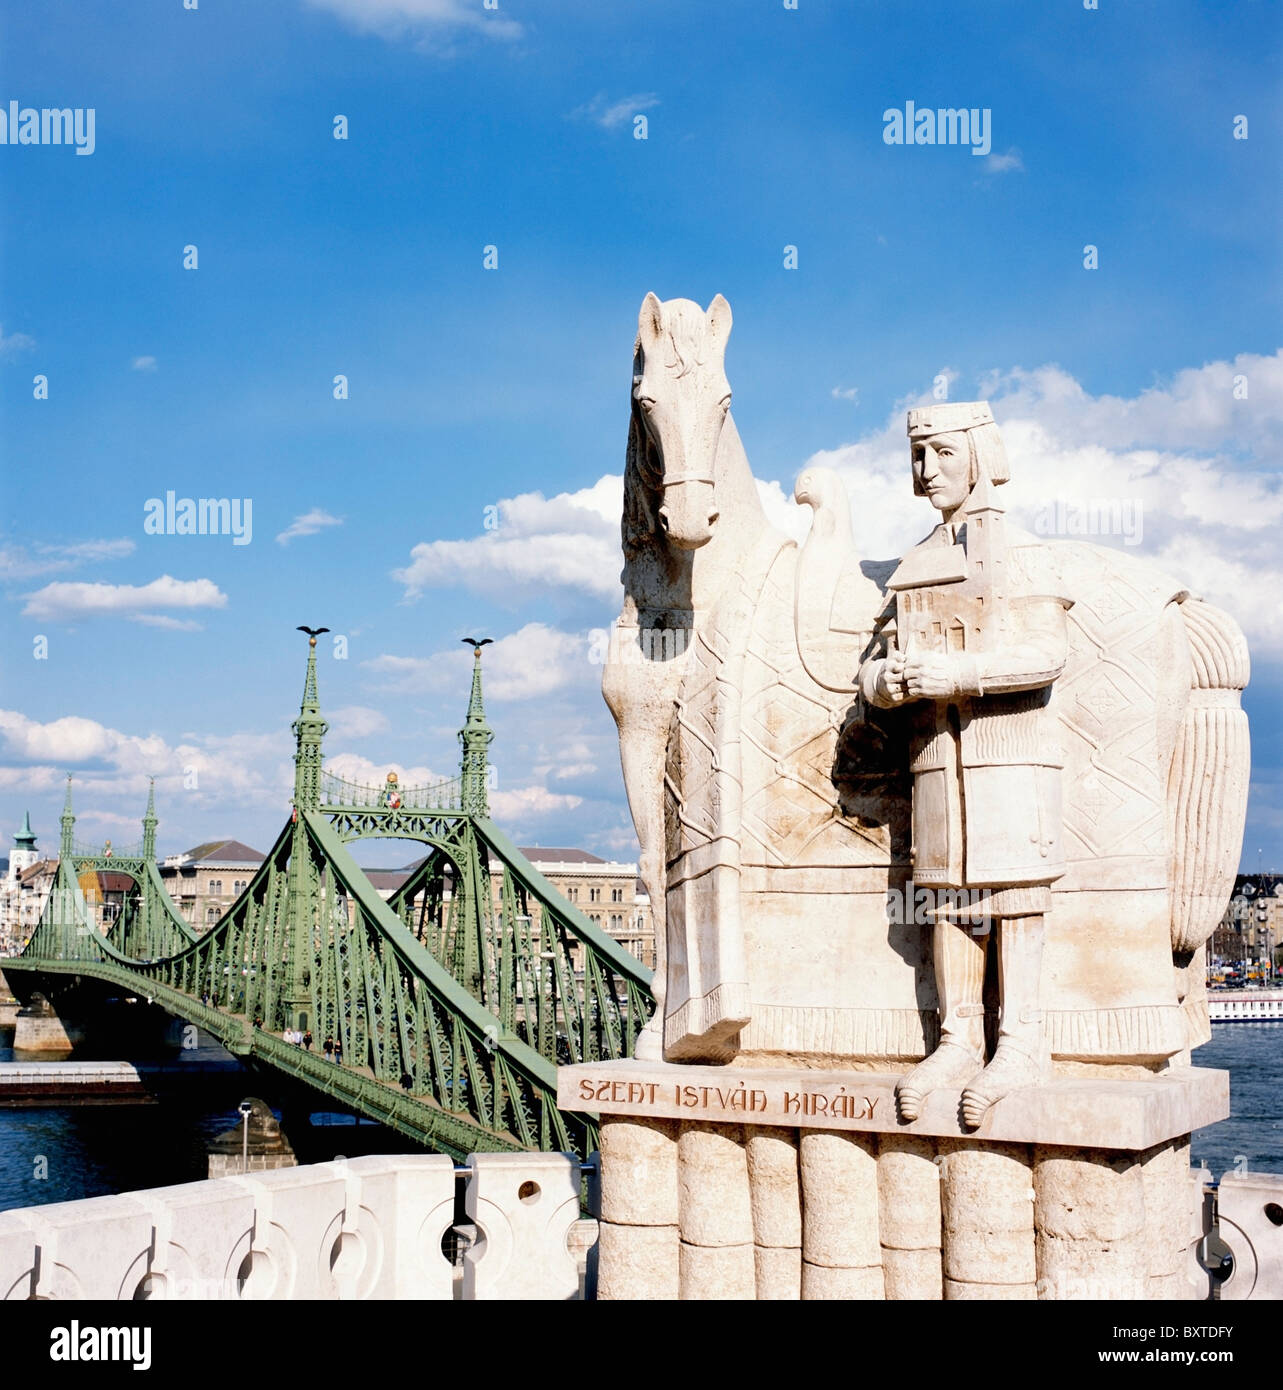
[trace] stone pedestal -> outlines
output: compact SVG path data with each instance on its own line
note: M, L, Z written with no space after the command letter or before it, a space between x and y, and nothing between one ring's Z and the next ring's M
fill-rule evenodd
M1141 1079L1063 1078L1013 1094L992 1108L974 1133L961 1128L958 1092L933 1092L917 1122L896 1119L893 1075L628 1062L563 1067L559 1074L559 1105L602 1114L599 1299L1124 1299L1197 1297L1185 1280L1188 1250L1197 1237L1196 1187L1189 1169L1188 1135L1228 1115L1228 1074L1184 1066Z
M252 1109L249 1116L247 1145L243 1121L217 1136L208 1146L208 1178L212 1179L297 1166L297 1159L288 1139L270 1108L260 1099L250 1098Z

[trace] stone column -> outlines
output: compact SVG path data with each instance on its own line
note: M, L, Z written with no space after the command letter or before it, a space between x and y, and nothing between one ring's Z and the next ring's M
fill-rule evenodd
M1148 1294L1150 1249L1146 1229L1146 1207L1142 1168L1136 1153L1040 1146L1034 1147L1036 1204L1038 1288L1040 1298L1059 1300L1144 1299Z
M598 1300L675 1300L679 1297L678 1158L678 1122L669 1119L643 1120L602 1115L600 1137L600 1198Z
M1191 1248L1201 1236L1201 1223L1195 1210L1196 1191L1190 1171L1190 1140L1184 1136L1140 1155L1148 1248L1148 1298L1182 1300L1199 1297L1198 1290L1189 1279Z
M941 1198L940 1167L935 1161L936 1147L930 1140L886 1134L880 1138L877 1165L879 1208L879 1225L886 1298L897 1300L939 1300L943 1297L941 1251Z
M802 1298L806 1300L879 1300L885 1297L879 1235L879 1203L875 1136L850 1131L802 1130L799 1145L803 1214Z
M678 1145L678 1203L680 1234L680 1297L684 1300L753 1300L756 1293L756 1265L744 1126L693 1122L682 1124Z
M1036 1291L1033 1178L1029 1150L1024 1146L952 1139L940 1141L941 1164L942 1250L944 1297L948 1299L1035 1299Z
M802 1228L797 1131L774 1127L747 1128L747 1161L754 1242L757 1300L797 1300L801 1298Z

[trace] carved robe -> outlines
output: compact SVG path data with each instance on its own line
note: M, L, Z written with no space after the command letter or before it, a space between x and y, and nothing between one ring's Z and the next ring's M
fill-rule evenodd
M932 651L953 657L962 673L962 691L946 699L912 701L907 707L911 719L910 766L913 777L913 868L915 884L932 888L992 889L986 911L996 916L1042 913L1050 909L1049 886L1065 872L1061 785L1062 759L1051 700L1052 683L1064 669L1068 653L1065 600L1057 594L1058 583L1040 545L1003 548L1001 593L988 575L973 574L966 580L916 583L914 571L929 577L961 549L957 564L964 570L968 526L944 523L908 555L897 573L910 572L891 603L896 618L884 635L906 651ZM880 656L863 663L859 685L867 703L889 707L876 688L886 657Z

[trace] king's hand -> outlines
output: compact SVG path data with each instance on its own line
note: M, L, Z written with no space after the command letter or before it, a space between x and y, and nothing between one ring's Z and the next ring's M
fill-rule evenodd
M893 648L889 655L879 663L875 683L875 690L878 700L885 705L898 704L908 697L904 681L905 655Z
M903 680L908 698L945 699L960 695L982 693L974 658L962 655L921 652L904 657Z

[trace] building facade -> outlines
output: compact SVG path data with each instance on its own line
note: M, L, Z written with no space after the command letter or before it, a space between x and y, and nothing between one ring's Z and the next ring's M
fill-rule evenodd
M1283 950L1283 874L1263 872L1237 876L1231 899L1209 945L1209 974L1213 979L1228 982L1264 979L1270 962L1276 970Z
M650 902L634 863L607 860L578 848L527 846L519 850L562 896L649 968L655 967L655 945ZM422 860L398 870L366 869L367 876L385 900L393 894ZM502 866L491 866L491 882L496 912L500 909L502 892Z
M0 882L0 939L7 943L14 939L21 922L21 887L23 874L38 863L40 857L36 845L36 837L30 826L30 817L27 811L21 829L13 835L14 845L9 854L7 870Z
M569 901L649 968L655 965L654 935L650 904L635 863L608 861L582 849L534 846L521 848L521 852L544 877ZM491 870L497 906L499 901L502 873Z
M224 913L244 890L265 858L263 854L235 839L223 839L201 844L183 853L166 857L159 866L162 881L185 920L198 932L203 933L218 922Z

